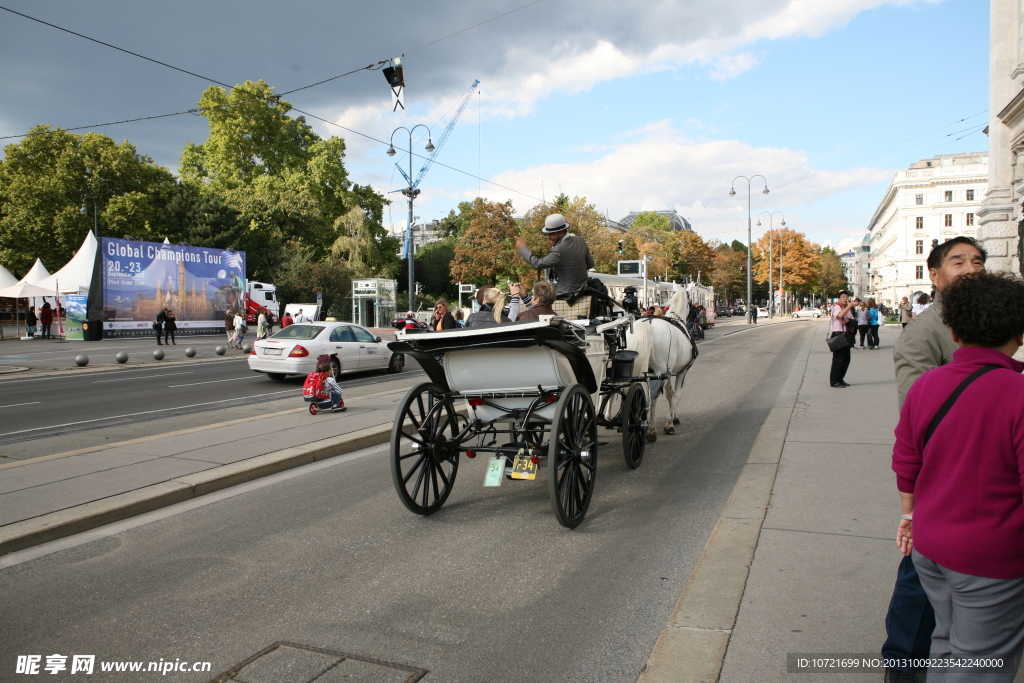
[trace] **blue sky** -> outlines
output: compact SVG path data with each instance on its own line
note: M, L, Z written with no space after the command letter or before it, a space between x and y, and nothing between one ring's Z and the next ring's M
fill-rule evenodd
M988 8L979 0L663 0L600 2L589 0L439 0L429 3L398 0L384 14L375 3L298 0L285 6L269 0L147 3L113 0L71 3L7 0L13 9L224 82L261 78L282 91L405 52L408 111L393 114L383 76L366 71L286 98L296 106L382 140L398 125L435 124L435 138L447 121L442 117L478 77L482 86L437 160L512 189L503 189L436 165L424 181L415 213L428 221L481 191L490 199L512 199L519 213L558 192L584 196L615 219L632 210L676 208L706 239L745 239L746 192L730 200L729 183L736 174L764 174L773 192L766 197L754 190L754 211L783 210L790 225L817 240L835 243L861 235L895 170L936 153L985 150L985 135L945 135L987 123ZM6 13L0 17L0 135L17 135L37 123L71 126L163 113L193 106L207 83ZM175 170L182 146L205 139L204 120L188 116L98 128ZM318 133L346 137L351 179L386 192L403 184L381 145L314 121ZM510 11L507 15L419 50L415 48ZM390 219L404 221L405 207L396 203Z

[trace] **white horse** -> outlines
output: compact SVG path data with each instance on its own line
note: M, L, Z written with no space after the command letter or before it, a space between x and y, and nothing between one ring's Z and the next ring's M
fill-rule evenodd
M639 352L634 366L640 372L647 371L654 375L668 375L668 380L651 380L649 384L650 392L650 408L647 439L650 443L657 439L656 405L663 388L668 402L668 417L663 431L669 435L675 434L675 425L679 423L676 413L675 404L680 393L687 373L696 358L696 349L686 329L686 319L690 309L690 303L685 290L679 289L669 302L669 316L678 319L682 328L656 317L639 319L633 323L631 331L627 332L627 349Z

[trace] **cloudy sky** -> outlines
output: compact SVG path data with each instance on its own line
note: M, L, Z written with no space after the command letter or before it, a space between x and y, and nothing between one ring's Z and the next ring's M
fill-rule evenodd
M482 82L425 179L415 212L423 221L442 217L459 202L479 195L513 202L518 214L559 193L585 197L615 220L634 210L677 209L705 239L746 240L746 182L739 181L736 198L727 196L734 176L763 174L772 192L766 197L754 181L753 212L783 210L788 224L819 242L839 243L861 236L894 171L933 154L986 150L988 3L974 0L454 0L376 2L227 0L80 0L0 0L6 8L197 74L178 72L6 11L0 11L0 136L17 136L38 123L68 128L183 111L193 106L212 80L230 84L262 78L281 93L404 54L407 111L392 113L390 91L381 73L366 70L285 96L294 106L333 123L310 120L319 135L346 138L351 179L387 193L405 185L383 145L397 126L426 123L438 139L473 80ZM94 128L135 146L174 172L184 143L206 139L205 118L186 115ZM396 201L387 219L404 222L405 204ZM408 138L399 131L395 146L406 150ZM418 129L414 150L423 150Z

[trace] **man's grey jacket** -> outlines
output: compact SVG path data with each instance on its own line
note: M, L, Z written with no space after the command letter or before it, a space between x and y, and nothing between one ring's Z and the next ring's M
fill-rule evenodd
M560 296L570 294L578 290L586 284L588 277L587 270L594 267L594 261L585 240L580 236L566 235L555 244L547 255L542 258L535 256L527 245L519 249L520 256L535 269L550 269L557 281L556 294Z
M927 371L949 363L958 347L952 338L950 329L942 322L941 297L937 292L931 306L912 320L903 330L894 347L894 360L898 394L898 405L901 410L906 396L914 382Z

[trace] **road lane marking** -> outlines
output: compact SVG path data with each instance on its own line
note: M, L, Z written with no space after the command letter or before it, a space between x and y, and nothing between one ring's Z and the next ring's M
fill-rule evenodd
M42 403L40 401L36 401L34 402L29 402L16 404L12 404L0 406L0 408L16 407L17 406L30 405Z
M169 373L158 375L130 377L107 380L94 381L90 383L104 383L124 381L139 379L145 379L185 374L193 374L190 370L185 372L173 373Z
M253 375L245 377L206 381L179 385L168 385L168 388L173 388L193 386L204 384L251 379L261 378L261 375Z
M0 464L0 470L46 461L101 451L161 439L180 436L186 434L238 424L256 421L262 421L269 418L290 413L307 413L309 408L299 407L276 412L194 427L141 437L113 443L102 444L64 452L31 458L9 463ZM406 393L410 387L401 388L382 391L360 396L350 396L349 401L358 401L393 394ZM360 385L352 388L356 389L361 387L373 385Z
M36 382L57 379L65 380L94 375L111 372L121 372L148 371L157 367L145 367L141 365L133 365L126 367L113 366L106 368L86 369L82 375L79 369L59 368L35 368L40 372L54 373L46 376L20 380L8 380L0 379L0 386L13 383ZM248 359L240 356L240 358L218 359L195 358L191 359L184 358L170 361L172 364L189 362L193 364L210 365L221 363L243 361ZM153 361L147 363L156 366L159 362ZM162 361L161 364L169 361Z
M96 422L143 415L202 406L231 402L243 401L250 398L262 398L276 394L289 393L297 393L299 388L275 392L258 395L232 398L174 407L113 416L59 424L5 433L0 433L0 437L40 431Z

